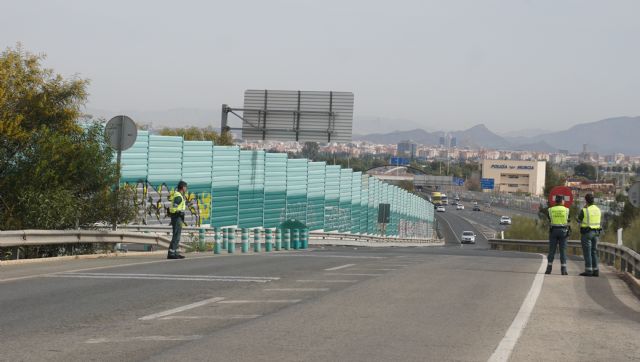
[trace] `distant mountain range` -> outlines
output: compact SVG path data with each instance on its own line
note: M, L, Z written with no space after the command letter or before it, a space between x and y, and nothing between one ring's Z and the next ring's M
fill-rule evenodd
M618 152L633 155L640 155L640 117L619 117L601 120L596 122L579 124L563 131L551 132L537 134L536 130L530 130L531 136L512 136L503 137L491 131L483 124L477 125L466 130L450 132L451 136L457 138L457 142L460 147L487 148L506 150L523 150L545 152L553 152L561 149L565 149L571 152L581 152L583 144L587 144L588 151L603 154L610 154ZM412 140L420 144L431 145L438 145L440 137L445 135L444 131L430 132L421 129L416 129L408 131L396 131L384 134L378 133L363 135L354 135L352 139L384 144L397 143L404 140Z

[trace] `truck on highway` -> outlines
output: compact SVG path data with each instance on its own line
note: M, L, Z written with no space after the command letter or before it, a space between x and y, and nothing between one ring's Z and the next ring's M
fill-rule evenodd
M442 205L442 201L441 196L443 195L439 192L435 191L431 193L431 201L435 207Z
M441 193L441 201L442 205L448 205L448 198L446 194L445 193Z

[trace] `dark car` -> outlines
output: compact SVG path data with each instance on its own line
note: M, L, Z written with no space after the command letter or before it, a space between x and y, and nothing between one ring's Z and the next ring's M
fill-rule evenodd
M473 211L480 211L480 206L478 205L474 205L473 207Z

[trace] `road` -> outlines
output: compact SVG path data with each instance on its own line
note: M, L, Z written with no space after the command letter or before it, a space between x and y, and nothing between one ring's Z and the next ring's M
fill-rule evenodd
M479 237L478 244L461 246L450 239L445 247L388 248L319 247L305 251L224 255L190 255L186 260L165 260L158 256L137 256L5 266L0 266L0 334L2 342L1 360L65 361L74 360L186 360L379 361L482 361L511 355L512 360L635 360L640 349L636 331L640 330L640 304L611 272L589 279L578 277L580 262L570 262L570 277L540 275L540 269L545 263L540 255L486 250L486 240ZM475 226L453 212L445 213L455 232ZM523 317L522 310L533 301L531 312ZM537 284L540 297L531 299ZM521 338L511 338L516 331Z

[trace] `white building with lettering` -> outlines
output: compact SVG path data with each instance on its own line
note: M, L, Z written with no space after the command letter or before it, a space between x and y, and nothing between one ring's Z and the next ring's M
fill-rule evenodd
M546 161L527 161L505 160L483 160L482 165L482 178L494 180L494 191L510 193L529 193L533 195L542 195L545 183L546 172Z

